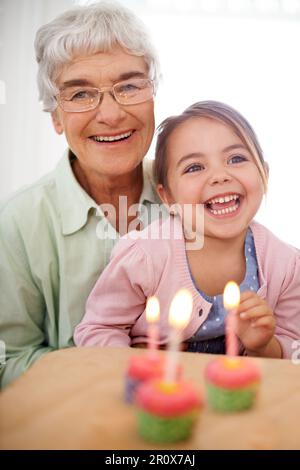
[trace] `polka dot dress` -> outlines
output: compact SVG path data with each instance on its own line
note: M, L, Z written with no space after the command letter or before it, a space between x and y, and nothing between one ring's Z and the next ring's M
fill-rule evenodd
M226 311L223 305L223 295L217 295L212 297L207 295L196 287L201 296L206 300L212 304L208 317L195 334L194 336L189 339L188 351L195 352L202 352L220 354L225 353L225 323ZM260 286L258 275L258 268L255 248L253 236L251 229L249 227L248 229L246 237L244 250L246 262L246 272L245 277L240 286L241 293L247 290L257 292Z

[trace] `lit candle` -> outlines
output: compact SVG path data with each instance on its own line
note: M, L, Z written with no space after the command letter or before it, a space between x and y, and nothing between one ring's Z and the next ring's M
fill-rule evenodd
M148 347L150 355L156 355L157 349L157 343L159 335L158 324L159 316L160 312L159 301L154 295L147 300L146 311L146 317L148 324Z
M192 294L186 289L181 289L175 295L171 303L169 314L170 336L169 341L165 375L165 382L171 384L175 383L177 367L179 346L181 342L181 332L188 324L191 316L193 305Z
M223 298L224 307L228 312L226 320L226 354L230 356L238 356L238 342L237 337L235 333L236 328L236 324L237 308L239 306L240 298L240 293L239 286L233 281L231 281L226 284L224 291Z

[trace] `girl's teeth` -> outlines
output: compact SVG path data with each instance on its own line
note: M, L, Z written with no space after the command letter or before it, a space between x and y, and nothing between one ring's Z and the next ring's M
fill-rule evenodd
M215 215L222 215L234 212L238 209L239 205L237 204L233 206L225 209L213 210L208 209Z
M238 199L239 197L238 195L234 194L235 195L230 195L222 197L212 199L207 203L210 204L219 203L230 202L230 201Z

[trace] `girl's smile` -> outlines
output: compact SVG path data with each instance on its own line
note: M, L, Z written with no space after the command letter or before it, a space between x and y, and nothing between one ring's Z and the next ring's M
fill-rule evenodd
M242 195L238 194L227 193L225 194L221 194L214 197L204 202L204 206L208 213L214 216L219 217L228 217L236 215L236 213L240 208L242 201Z
M254 158L245 144L229 125L215 119L204 117L193 117L179 124L169 137L167 148L167 161L168 171L167 176L168 188L159 187L159 191L163 200L169 204L203 204L205 209L204 231L206 237L219 238L229 238L238 236L245 232L260 206L264 191L263 182Z

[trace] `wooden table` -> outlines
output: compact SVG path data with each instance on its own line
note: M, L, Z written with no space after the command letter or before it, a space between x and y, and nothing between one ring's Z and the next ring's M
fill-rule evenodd
M164 449L164 446L156 446L142 441L137 434L134 408L123 402L124 374L130 355L144 353L144 351L128 348L73 348L54 352L44 356L21 377L4 390L0 395L0 449ZM205 407L198 422L193 436L186 442L174 445L167 445L166 449L300 449L300 366L286 360L256 359L262 368L263 380L258 401L254 409L247 411L228 415L218 414ZM213 356L186 352L180 354L184 369L184 377L192 380L199 391L203 388L203 371L206 364Z

